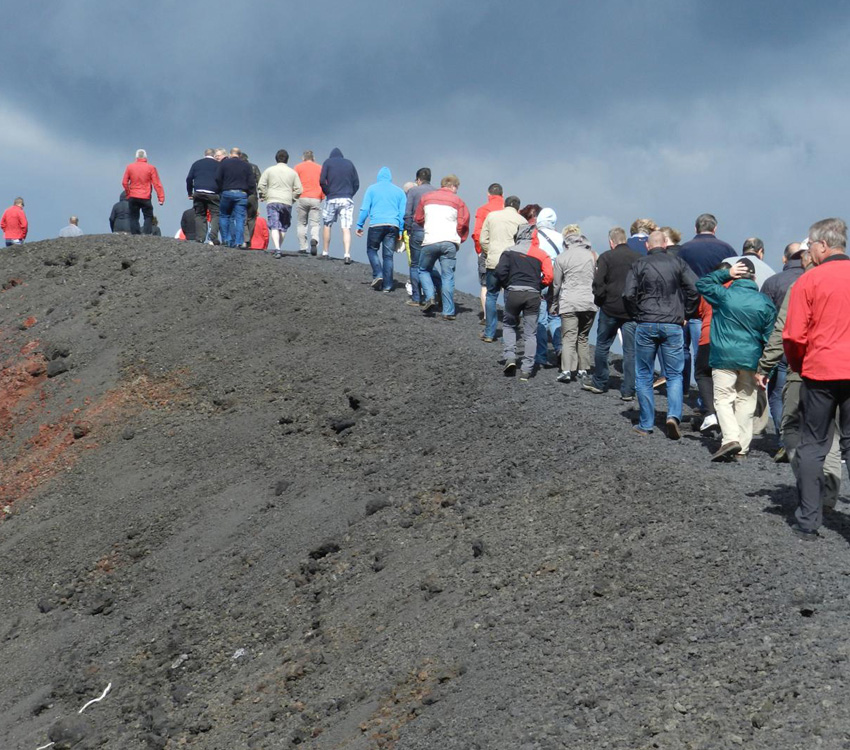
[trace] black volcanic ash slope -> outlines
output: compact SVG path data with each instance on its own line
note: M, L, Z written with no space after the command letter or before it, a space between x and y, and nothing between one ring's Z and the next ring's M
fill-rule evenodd
M163 239L96 236L26 245L0 254L1 281L18 280L0 299L0 327L6 359L32 341L69 348L69 370L44 381L49 424L73 405L92 428L71 445L76 461L15 503L0 530L0 745L34 750L54 739L57 748L408 748L753 748L844 747L850 740L850 696L847 683L850 535L843 513L829 520L822 542L809 546L790 537L785 520L793 501L790 471L758 451L746 465L709 465L707 445L690 433L679 443L631 435L628 410L613 393L597 396L555 384L551 369L524 384L501 377L496 348L479 343L475 299L466 296L457 322L430 321L402 303L403 293L373 293L364 266L200 247ZM6 466L23 456L32 425L0 446ZM76 712L112 684L103 701Z

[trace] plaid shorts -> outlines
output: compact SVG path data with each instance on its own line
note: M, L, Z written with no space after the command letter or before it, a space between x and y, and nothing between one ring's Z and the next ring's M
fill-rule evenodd
M322 206L322 217L324 226L329 226L339 220L340 224L343 229L350 229L353 222L353 216L354 204L352 199L348 198L334 198L325 200Z
M288 205L279 203L269 203L267 206L268 223L269 229L279 230L285 232L290 228L291 222L291 213L292 207Z

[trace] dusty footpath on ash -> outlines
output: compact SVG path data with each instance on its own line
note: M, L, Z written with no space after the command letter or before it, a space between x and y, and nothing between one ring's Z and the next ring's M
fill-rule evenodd
M631 434L632 405L555 383L555 370L543 370L527 384L502 377L497 346L478 341L477 300L462 294L456 322L429 319L404 304L404 291L375 293L364 265L207 247L157 237L87 236L4 249L0 257L0 748L58 748L350 749L761 748L849 748L850 525L843 501L817 544L803 544L788 532L795 496L790 468L772 464L763 437L746 464L710 465L704 439L687 429L679 443Z

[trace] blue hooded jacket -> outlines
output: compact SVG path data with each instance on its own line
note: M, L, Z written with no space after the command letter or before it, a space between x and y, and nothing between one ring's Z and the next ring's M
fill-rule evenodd
M331 152L329 158L323 163L320 176L320 185L328 200L336 198L353 198L360 186L358 173L352 162L344 158L339 148L334 148Z
M391 225L397 227L401 233L404 223L404 216L406 205L406 196L403 190L392 183L392 176L389 167L383 167L378 171L377 182L366 189L357 224L357 230L362 230L367 218L372 226L381 225Z

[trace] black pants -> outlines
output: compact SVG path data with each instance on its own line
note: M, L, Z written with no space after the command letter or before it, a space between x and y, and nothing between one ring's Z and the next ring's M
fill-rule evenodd
M838 415L841 458L850 462L850 380L830 381L817 381L804 378L801 391L800 412L801 429L800 442L797 450L798 474L797 482L799 502L795 515L800 526L806 530L816 530L822 523L822 486L824 481L823 466L833 438L836 410Z
M146 199L136 198L129 197L128 200L130 213L129 218L131 234L137 235L139 234L152 235L152 230L153 208L150 198ZM139 212L140 210L144 218L144 224L142 229L140 229L139 218Z
M696 359L694 365L694 376L696 381L699 394L707 414L714 414L714 408L712 370L709 364L710 348L710 344L704 344L699 346Z
M216 194L196 193L193 194L193 206L195 213L195 221L196 241L203 243L205 241L207 233L207 211L209 211L210 218L209 223L209 239L215 244L219 244L219 209L220 197Z

